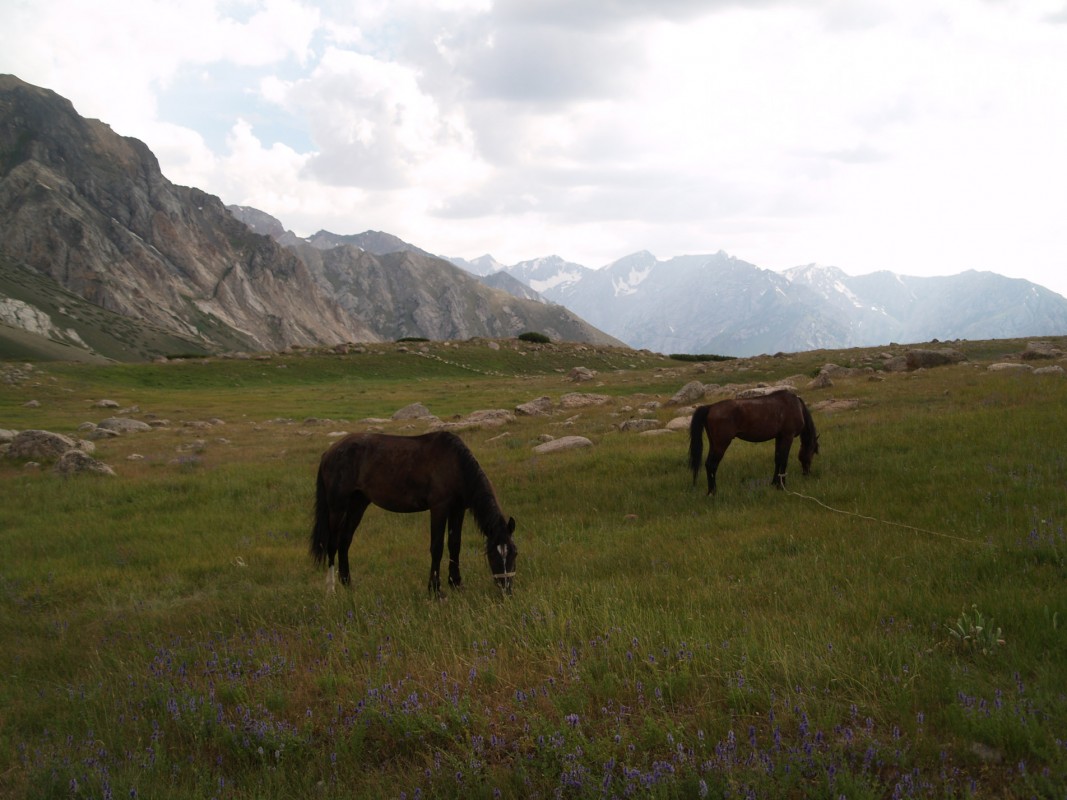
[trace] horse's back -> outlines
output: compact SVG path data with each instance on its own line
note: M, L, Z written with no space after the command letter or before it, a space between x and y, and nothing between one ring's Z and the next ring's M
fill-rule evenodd
M710 405L706 423L710 436L717 427L719 436L735 437L746 441L759 442L775 438L782 434L797 435L804 427L803 403L793 391L785 389L775 391L755 396L722 400Z

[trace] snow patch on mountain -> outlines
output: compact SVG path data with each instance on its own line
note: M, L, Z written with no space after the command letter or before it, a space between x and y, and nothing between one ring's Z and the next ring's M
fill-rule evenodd
M559 288L565 288L578 282L583 275L580 271L563 269L546 278L542 279L529 279L526 284L538 292L542 294L549 290Z
M644 268L632 268L626 276L612 278L612 284L615 296L630 295L636 293L638 287L651 273L653 269L651 265Z

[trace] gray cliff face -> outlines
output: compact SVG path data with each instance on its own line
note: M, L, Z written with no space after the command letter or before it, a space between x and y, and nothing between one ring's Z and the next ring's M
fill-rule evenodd
M4 75L0 79L0 256L37 272L93 304L123 316L155 324L211 346L279 349L290 345L378 338L319 290L303 262L268 237L255 234L228 212L219 199L197 189L173 185L161 174L155 157L140 141L115 135L104 123L79 117L67 100Z

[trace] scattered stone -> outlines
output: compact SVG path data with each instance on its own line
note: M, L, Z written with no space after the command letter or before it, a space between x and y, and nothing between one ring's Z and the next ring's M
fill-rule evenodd
M66 451L59 457L54 466L53 471L61 475L68 475L85 472L109 476L115 476L114 470L108 465L94 458L81 450L72 449Z
M1029 372L1033 371L1033 366L1019 362L1000 362L989 365L987 370L993 372Z
M41 405L38 400L31 400L23 404L23 407L28 408L39 408Z
M644 437L649 437L663 435L673 435L674 431L664 428L657 428L639 432L638 435Z
M859 400L853 399L836 399L830 398L812 404L810 407L811 410L823 413L831 413L854 409L860 406Z
M94 441L117 438L122 434L118 431L95 426L91 429L85 432L85 438Z
M907 351L905 355L907 370L909 371L959 363L966 360L965 355L960 351L950 348L942 348L937 350L923 349L915 349Z
M807 384L807 389L819 389L832 388L834 383L829 374L821 372Z
M107 399L102 399L92 404L92 407L99 408L108 408L110 409L119 408L119 404L115 401Z
M598 373L585 367L573 367L567 375L567 380L578 383L579 382L584 382L593 380Z
M16 434L16 431L4 429L0 429L0 444L9 444L14 438Z
M782 391L788 392L792 394L797 394L797 390L792 385L786 385L777 384L769 386L758 386L738 391L735 396L739 399L758 397L765 396Z
M420 403L414 403L397 410L392 416L392 420L404 420L425 419L433 416L427 407Z
M123 417L112 417L99 422L96 428L121 434L147 431L152 429L148 423Z
M673 418L666 424L665 429L671 431L684 431L689 429L691 423L692 413L688 416L681 416Z
M433 430L465 430L478 427L499 427L515 421L515 415L511 412L501 409L475 411L457 421L451 422L438 422L433 424Z
M1065 371L1060 365L1053 365L1034 369L1033 374L1038 375L1045 375L1052 374L1061 375L1065 373Z
M611 399L609 395L582 393L570 393L563 395L560 399L560 407L564 409L569 409L603 405L609 403Z
M620 432L642 432L660 428L660 423L654 419L631 419L625 421L618 426Z
M831 363L827 363L820 368L819 375L826 375L832 378L836 377L839 378L851 377L859 371L853 368L844 367Z
M542 416L549 415L553 409L553 403L550 397L546 395L516 406L515 413L519 416Z
M593 446L593 442L586 438L581 436L565 436L541 444L533 448L535 453L542 454L546 454L559 452L567 450L589 447Z

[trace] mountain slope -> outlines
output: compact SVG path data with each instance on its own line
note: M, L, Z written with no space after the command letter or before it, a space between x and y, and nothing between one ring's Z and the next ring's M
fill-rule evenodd
M361 319L386 338L420 336L435 339L464 339L476 336L509 337L530 330L538 331L558 340L590 342L596 344L622 344L562 307L519 297L489 286L444 260L420 255L410 251L400 251L379 256L350 246L338 246L323 251L309 243L297 247L296 251L331 295L351 314Z

